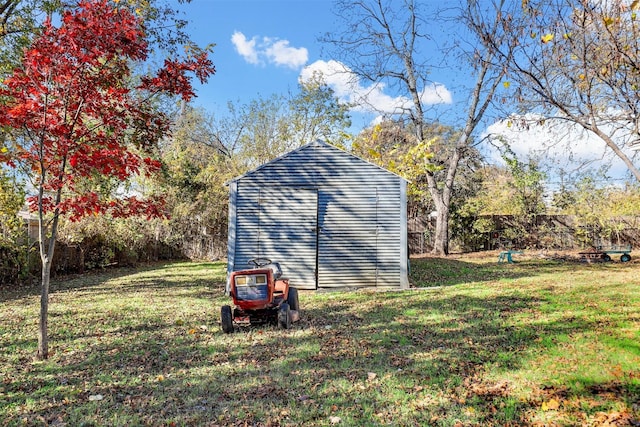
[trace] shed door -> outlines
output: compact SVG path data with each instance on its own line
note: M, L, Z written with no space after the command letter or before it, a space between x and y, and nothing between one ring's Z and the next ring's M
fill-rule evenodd
M280 263L283 271L283 277L289 277L291 285L300 289L316 289L316 262L317 240L316 234L317 218L317 191L313 189L287 188L264 188L259 191L258 208L259 222L257 248L257 256L269 258Z
M376 189L372 188L368 191L361 190L357 193L336 189L320 191L318 197L318 288L337 287L358 287L377 286L377 198Z

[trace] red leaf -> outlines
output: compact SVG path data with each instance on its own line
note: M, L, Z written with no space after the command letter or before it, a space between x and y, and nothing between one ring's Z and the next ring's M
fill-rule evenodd
M104 200L96 193L74 194L77 180L99 175L124 181L135 174L156 172L161 166L158 161L140 155L130 149L130 143L144 149L151 147L168 133L170 125L167 117L148 102L149 92L180 96L187 100L195 95L191 82L191 74L203 81L216 71L205 52L184 60L176 58L167 59L156 75L143 78L140 87L132 89L128 85L134 64L147 58L149 51L141 20L126 8L116 8L109 0L81 0L76 6L63 13L59 27L55 27L50 19L45 20L42 31L25 51L21 66L6 78L0 92L3 102L0 106L0 125L28 131L23 146L12 152L0 152L0 161L28 170L44 196L29 199L31 207L36 210L40 201L45 212L56 210L74 220L87 215L109 212L116 216L143 215L150 217L163 215L164 204L159 200L140 200L133 198L118 201ZM65 196L57 205L47 194L58 191ZM66 167L66 158L72 174Z

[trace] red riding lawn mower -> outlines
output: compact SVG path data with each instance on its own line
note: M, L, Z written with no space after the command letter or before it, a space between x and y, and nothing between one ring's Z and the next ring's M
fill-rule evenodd
M290 328L292 323L299 320L299 303L297 289L289 286L289 280L281 277L282 271L279 264L266 258L255 258L247 262L254 267L246 270L232 272L229 281L229 291L235 305L233 309L228 305L221 306L221 326L224 333L233 333L235 324L242 324L247 325L265 323L277 323L280 328L286 329Z

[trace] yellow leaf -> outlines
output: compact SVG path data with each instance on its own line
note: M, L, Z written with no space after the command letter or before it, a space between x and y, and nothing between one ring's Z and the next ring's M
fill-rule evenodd
M541 37L542 44L543 43L547 43L553 40L554 39L554 35L550 33L547 34Z
M512 123L509 119L509 121L507 121L507 126L508 128L512 127Z
M2 147L2 149L0 149L0 152L4 153L8 152L8 149L6 147Z
M537 37L537 33L535 32L531 32L530 35L532 39L536 38Z
M564 39L568 39L570 38L572 34L570 33L564 33L563 36Z
M614 23L614 19L610 17L605 17L604 20L605 25L608 26Z
M510 87L510 83L509 81L505 81L503 84L504 88L508 88Z
M543 411L556 410L559 408L560 404L557 400L553 398L546 402L543 402L541 408Z
M579 75L579 79L581 80L585 80L586 77L584 73L582 73Z
M191 329L187 332L190 334L195 334L196 332L196 330L195 329Z
M161 382L165 380L165 377L161 374L157 376L156 379L159 382Z
M634 0L630 5L630 9L633 10L638 10L640 7L640 0Z

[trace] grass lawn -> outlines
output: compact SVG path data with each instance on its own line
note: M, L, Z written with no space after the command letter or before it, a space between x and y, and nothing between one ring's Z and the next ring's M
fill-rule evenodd
M591 264L520 257L516 264L496 264L497 254L415 259L412 263L412 281L419 289L402 292L299 292L303 319L285 332L273 326L249 327L227 336L219 328L219 306L229 301L224 295L224 263L174 263L135 269L119 269L59 279L52 286L49 318L52 355L48 361L35 362L39 287L14 289L0 286L0 425L97 426L379 426L555 425L564 426L640 426L640 262Z

